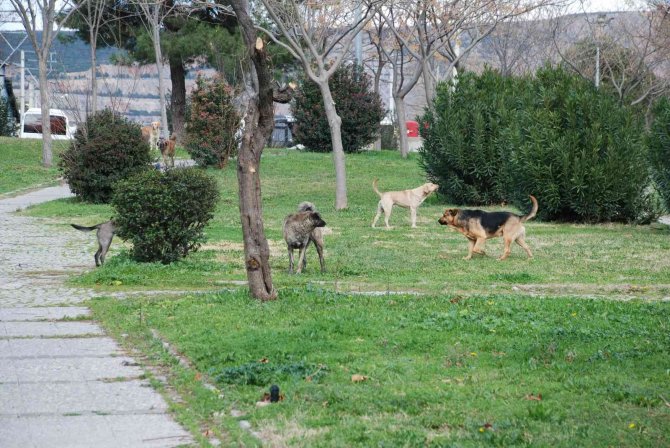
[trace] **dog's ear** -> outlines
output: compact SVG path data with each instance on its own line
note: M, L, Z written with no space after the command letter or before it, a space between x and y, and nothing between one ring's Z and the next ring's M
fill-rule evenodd
M446 214L447 214L454 217L458 214L458 209L447 209L445 213Z

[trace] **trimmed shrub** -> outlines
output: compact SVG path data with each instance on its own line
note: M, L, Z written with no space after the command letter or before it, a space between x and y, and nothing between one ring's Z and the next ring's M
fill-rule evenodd
M653 176L659 193L663 197L666 207L670 210L670 100L664 97L654 106L654 119L647 137L648 144Z
M508 175L506 165L510 149L504 135L513 132L512 125L516 119L516 109L514 93L523 81L517 78L504 77L488 68L482 75L467 72L459 76L457 84L439 83L433 109L428 110L420 120L429 126L421 126L421 134L424 139L423 146L419 151L420 164L430 180L440 185L440 191L450 203L470 205L484 205L499 204L507 199L507 189Z
M433 112L427 112L424 116L430 127L422 132L425 139L420 155L421 163L430 179L438 183L450 202L478 205L511 202L523 211L528 208L528 194L536 195L540 205L538 215L541 219L578 222L635 221L654 213L649 194L649 166L642 122L632 109L622 106L611 96L598 90L588 81L561 68L544 67L532 78L505 78L489 69L479 76L470 74L460 76L456 86L440 85Z
M612 96L597 90L590 81L561 69L544 68L538 71L529 91L529 104L520 118L520 139L515 139L510 156L511 178L513 184L510 190L511 202L520 208L527 207L528 194L535 194L540 204L538 216L542 219L578 222L634 222L643 211L645 190L649 183L649 167L642 120L631 109L623 106Z
M189 252L196 250L204 239L203 229L212 218L219 195L216 181L199 168L186 168L166 171L152 170L137 174L119 183L112 200L115 211L114 219L118 229L117 234L133 244L131 255L134 260L142 262L159 262L167 264L187 256Z
M210 166L221 168L226 166L230 158L236 155L239 142L237 134L241 118L233 105L233 90L221 75L217 75L214 79L208 80L198 77L195 88L191 96L190 111L187 122L185 142L185 148L198 165L203 167Z
M68 149L63 153L59 162L59 168L74 193L87 202L105 203L110 201L115 183L122 179L140 171L147 170L151 161L149 145L142 139L140 125L129 121L107 108L89 117L83 126L78 127L73 140Z
M344 151L348 153L356 152L376 140L379 135L381 121L385 114L380 96L372 91L370 78L358 65L339 66L330 79L329 84L338 114L341 118L341 134ZM320 90L316 84L305 78L294 96L291 106L292 114L295 118L294 135L295 142L302 144L309 150L317 152L332 152L331 136Z

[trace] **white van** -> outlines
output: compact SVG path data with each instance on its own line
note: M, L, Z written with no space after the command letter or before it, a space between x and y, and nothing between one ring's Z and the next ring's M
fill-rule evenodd
M50 109L50 119L52 139L61 140L68 140L74 138L74 134L76 130L76 126L71 125L68 117L62 110L56 109ZM30 108L24 113L23 122L23 126L20 132L20 138L31 138L42 139L42 117L40 108Z

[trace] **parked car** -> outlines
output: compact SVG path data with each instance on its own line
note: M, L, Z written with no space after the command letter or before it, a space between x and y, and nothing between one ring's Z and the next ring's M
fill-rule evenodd
M293 145L293 137L292 128L295 121L291 115L274 115L274 127L269 144L270 147L288 147Z
M58 109L50 109L50 120L51 134L53 139L68 140L74 138L74 134L76 130L76 126L72 125L64 112ZM40 108L30 108L24 113L23 122L23 127L20 131L20 138L31 138L42 139L42 117Z

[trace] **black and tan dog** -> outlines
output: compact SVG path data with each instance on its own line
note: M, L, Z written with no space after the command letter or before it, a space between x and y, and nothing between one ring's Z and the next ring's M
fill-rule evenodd
M93 226L82 226L74 224L70 225L77 230L88 232L88 231L97 230L96 234L99 246L94 256L96 266L100 266L104 264L105 258L116 232L116 226L112 220Z
M472 258L473 253L485 254L483 249L485 241L490 238L502 236L504 240L504 250L500 260L506 259L511 254L511 245L514 241L525 250L529 258L532 258L532 254L524 239L525 231L524 223L536 215L538 208L538 203L535 197L531 195L532 209L528 214L521 216L508 212L488 212L480 210L456 209L447 209L438 221L441 225L448 225L465 235L469 242L469 253L464 259L468 260Z

